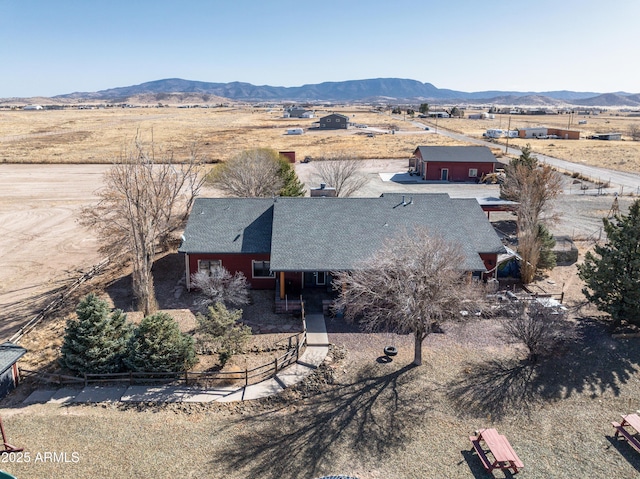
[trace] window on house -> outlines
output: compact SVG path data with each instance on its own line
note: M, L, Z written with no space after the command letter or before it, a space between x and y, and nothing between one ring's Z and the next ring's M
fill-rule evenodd
M339 118L335 118L337 119L335 120L337 123L341 121L340 120Z
M276 275L270 271L270 261L257 261L253 260L252 263L252 272L254 278L266 278L273 277Z
M469 177L477 177L478 175L478 170L476 168L472 168L470 169L469 170Z
M210 276L215 267L222 267L221 260L198 260L198 272L206 272Z
M331 120L332 119L328 118L326 120L327 123L331 122Z

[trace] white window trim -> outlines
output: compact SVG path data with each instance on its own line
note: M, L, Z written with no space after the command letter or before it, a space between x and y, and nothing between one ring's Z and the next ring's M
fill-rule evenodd
M211 272L211 268L214 267L222 267L222 261L220 260L208 259L199 259L197 263L197 272L206 271L208 270L204 268L200 265L203 263L208 263L209 275Z
M478 172L477 168L470 168L469 171L469 177L476 177L478 176Z
M270 261L266 260L252 260L252 278L255 279L263 279L274 278L276 273L270 270L269 271L269 275L267 276L257 276L255 273L255 264L258 263L269 263L269 267L270 265Z

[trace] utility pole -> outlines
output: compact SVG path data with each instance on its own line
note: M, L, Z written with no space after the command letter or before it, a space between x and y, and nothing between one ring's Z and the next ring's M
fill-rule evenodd
M511 117L509 114L509 118L507 130L507 136L505 150L505 155L508 155L508 149L510 134L510 127Z

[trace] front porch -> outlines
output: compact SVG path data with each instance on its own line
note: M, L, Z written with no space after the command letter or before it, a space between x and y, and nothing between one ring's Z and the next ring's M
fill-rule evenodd
M307 271L303 272L276 272L275 305L275 310L279 313L301 312L303 308L307 312L328 314L331 305L337 294L333 289L332 284L333 279L330 273L326 271Z

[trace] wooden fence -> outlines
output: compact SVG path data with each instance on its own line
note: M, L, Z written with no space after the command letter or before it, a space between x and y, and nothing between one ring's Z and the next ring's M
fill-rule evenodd
M48 304L37 314L32 318L11 337L8 341L17 344L21 340L23 336L35 328L37 324L41 322L45 318L47 314L51 313L58 309L71 294L74 291L83 283L100 273L111 262L108 256L90 269L90 270L83 274L71 284L54 300Z
M31 377L37 380L61 386L73 385L86 387L92 384L124 384L128 385L155 384L172 384L177 385L210 387L217 386L249 386L273 377L284 368L298 361L301 352L307 343L306 324L304 330L285 339L288 343L288 349L283 355L276 357L270 362L244 371L176 372L134 372L99 374L85 374L81 376L48 373L19 368L20 376L25 377Z

